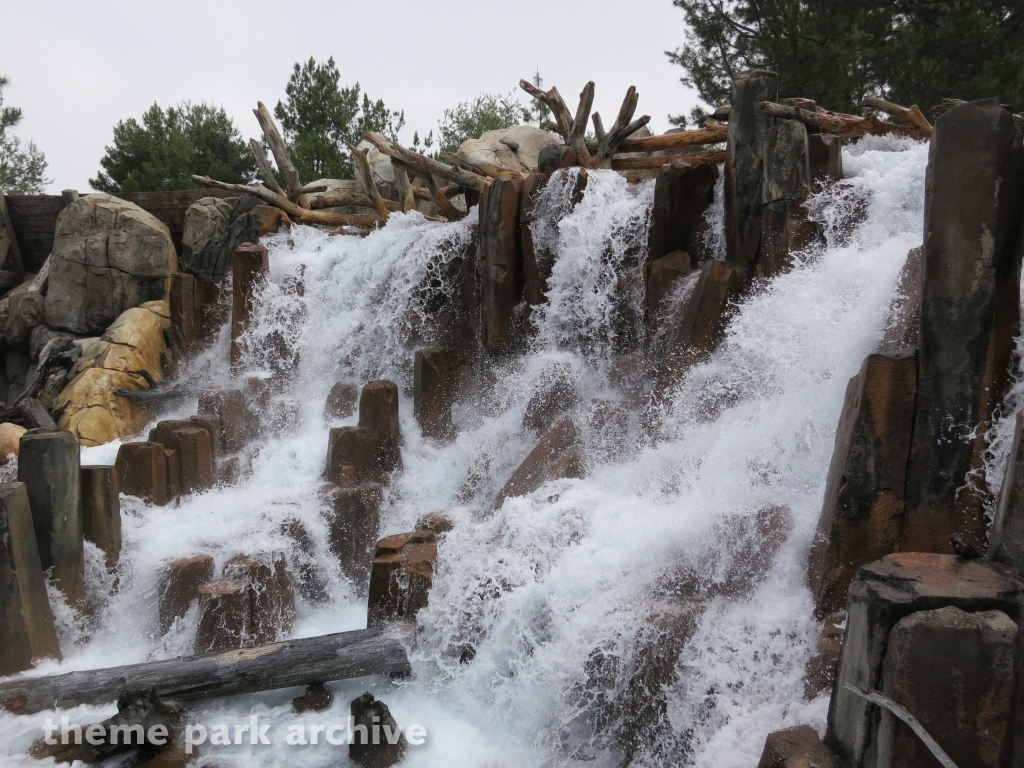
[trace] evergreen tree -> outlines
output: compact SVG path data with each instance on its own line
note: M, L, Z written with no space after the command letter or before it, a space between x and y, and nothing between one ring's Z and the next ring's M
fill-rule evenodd
M41 194L45 185L51 181L44 176L47 165L44 155L31 140L23 146L20 139L12 133L22 118L22 110L15 107L4 107L3 90L9 83L8 78L0 76L0 194L22 195Z
M503 96L496 94L484 94L469 101L461 103L452 109L445 109L443 117L439 124L438 141L440 152L455 152L461 143L470 138L478 138L486 131L512 127L529 121L533 115L530 110L514 99L514 94Z

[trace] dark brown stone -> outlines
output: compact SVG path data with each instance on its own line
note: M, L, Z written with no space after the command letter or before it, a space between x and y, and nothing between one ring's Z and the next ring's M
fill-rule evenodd
M227 390L208 389L200 392L198 406L199 414L216 418L220 425L220 443L224 450L230 453L239 452L254 436L254 431L246 404L246 398L242 391L233 389Z
M257 221L256 227L257 231L257 238L260 239L267 235L278 233L283 228L290 228L291 221L287 214L281 209L275 206L263 205L256 205L253 211Z
M209 342L218 325L217 309L218 291L216 284L188 273L177 272L172 275L169 302L171 323L180 329L183 341L190 344Z
M486 349L496 351L508 349L516 339L513 320L514 309L523 296L523 268L520 233L519 208L523 179L515 177L503 177L493 181L491 185L481 193L479 233L482 294L483 344Z
M182 494L182 474L181 457L179 451L175 448L168 448L164 447L164 453L166 464L167 486L167 497L169 502L179 498Z
M377 543L371 570L368 604L368 627L382 626L395 621L413 621L417 612L427 605L437 553L436 537L433 531L422 530L386 537Z
M81 605L85 598L83 532L79 444L73 433L55 428L41 428L28 431L21 436L17 479L24 483L28 494L40 559L44 570L53 569L52 577L71 605Z
M860 569L848 592L847 612L848 616L841 657L828 715L827 744L838 756L852 765L862 765L872 743L877 744L878 724L876 707L845 688L847 683L866 691L879 690L882 684L882 669L891 631L898 621L918 611L931 611L950 606L972 613L982 611L1001 611L1020 624L1024 602L1024 584L1017 573L1006 565L951 555L904 552L887 556Z
M585 476L585 468L582 456L576 448L578 433L571 419L563 418L546 433L509 479L494 501L493 507L498 508L503 504L506 498L525 495L533 492L546 482L564 478L580 478Z
M266 248L258 244L244 243L235 252L232 259L233 293L231 324L231 363L236 366L240 361L243 351L238 340L248 324L252 308L253 297L265 279L269 269L268 253Z
M899 282L894 299L890 304L885 331L878 350L881 354L892 354L918 346L919 338L922 287L923 249L918 247L910 250L900 274Z
M402 761L406 751L406 742L399 730L398 725L388 708L383 702L375 699L371 693L365 693L352 701L350 707L350 719L353 725L353 739L349 746L349 759L365 768L388 768ZM390 732L393 738L389 740L386 735ZM378 734L376 740L373 734Z
M254 645L253 636L250 588L245 581L215 580L199 586L200 604L200 618L195 641L195 653L221 652Z
M281 525L281 533L289 538L293 544L291 562L296 578L298 591L303 598L315 603L321 604L329 600L326 584L319 571L319 561L313 537L304 522L294 518L289 518Z
M351 485L353 481L374 480L380 475L377 469L376 456L377 442L371 438L370 433L362 427L349 426L330 429L328 443L326 476L329 481L340 486Z
M167 449L180 451L179 441L174 434L175 430L197 428L202 429L208 433L214 458L218 458L220 453L221 433L219 420L212 417L199 415L190 417L186 419L162 420L151 430L148 436L148 441L161 444ZM169 482L173 482L169 476Z
M236 456L225 458L218 466L216 472L216 479L217 485L227 487L237 485L242 475L241 460Z
M821 694L832 691L841 653L845 619L845 613L840 612L825 619L816 653L808 661L805 667L804 698L809 701Z
M454 527L452 520L447 516L441 513L429 513L420 517L417 521L415 526L415 530L428 530L432 531L436 534L440 534L450 532Z
M536 434L543 434L567 411L575 407L578 401L576 384L571 367L563 363L553 363L546 366L538 377L525 409L522 425L523 429Z
M330 421L348 418L355 414L361 390L355 384L348 382L337 382L332 387L326 401L324 410L325 420Z
M524 282L524 298L529 305L536 305L544 302L547 289L547 280L550 275L551 264L544 254L538 254L535 244L531 224L537 219L536 201L550 177L547 173L532 173L527 178L522 188L521 219L520 223L522 246Z
M842 140L831 134L814 133L809 127L808 132L808 150L811 180L815 182L837 181L843 179L842 148Z
M689 254L678 249L652 261L645 266L645 309L648 339L652 339L666 324L671 315L669 299L678 291L683 279L692 273L693 267Z
M382 487L372 482L352 487L325 486L320 493L326 505L325 517L329 531L329 546L332 553L338 560L342 573L360 588L365 587L370 571L380 527L380 514L383 497Z
M832 756L814 729L806 725L802 725L768 734L757 768L833 768L836 764Z
M916 386L916 359L912 353L894 357L872 353L866 358L859 373L849 381L827 480L823 506L809 561L809 583L815 599L817 616L822 618L844 607L848 588L858 569L900 549L900 528L903 521L907 463L909 455Z
M1014 714L1017 703L1015 684L1019 671L1016 663L1018 626L1004 613L995 610L971 613L950 606L935 610L916 612L898 621L891 631L882 671L881 692L909 710L957 766L977 766L981 768L1012 768L1013 762ZM878 728L878 765L905 768L935 765L937 761L917 735L887 710L882 711Z
M111 466L81 466L81 485L83 528L84 537L104 552L107 569L112 572L116 569L122 544L119 490L115 468Z
M414 414L425 436L434 440L445 441L454 438L454 428L451 418L451 410L454 403L456 387L454 356L449 350L437 347L428 347L416 351L414 362Z
M768 279L788 270L793 266L792 254L806 249L813 244L818 236L818 227L808 219L808 212L802 200L783 200L765 204L762 210L762 235L761 248L756 265L755 273L758 278Z
M334 699L333 693L329 691L325 688L323 683L314 683L306 687L305 691L301 696L297 697L292 700L292 710L297 714L302 714L306 712L316 712L323 711L330 708Z
M158 506L165 506L168 501L167 465L163 444L150 442L123 443L119 448L115 464L118 482L121 493L138 497Z
M543 174L550 174L555 172L556 170L578 166L578 161L575 149L564 145L551 145L541 149L538 158L538 171Z
M656 180L648 247L649 259L656 260L676 251L686 252L699 260L704 251L702 240L706 229L704 219L707 210L713 202L715 186L719 176L718 166L713 163L692 164L686 158L667 163L661 167Z
M214 485L214 465L212 449L209 433L205 429L195 428L179 428L174 431L181 463L181 489L183 494L199 493L211 489Z
M752 271L760 246L762 226L762 185L765 135L773 120L759 107L762 101L776 101L778 94L778 75L759 69L738 74L733 81L727 143L727 157L725 165L724 196L727 260L735 266L741 282L745 282Z
M367 383L360 394L358 426L366 431L375 447L374 459L377 472L386 474L401 468L399 418L399 398L397 385L387 380L376 380Z
M222 574L229 580L246 584L249 593L251 617L249 624L251 635L246 639L245 646L269 644L290 633L295 620L295 602L293 581L285 556L281 553L268 553L249 556L236 556L226 562Z
M177 619L184 617L194 601L199 599L199 587L214 579L215 571L213 557L204 554L165 562L159 581L158 593L159 618L161 633L166 633Z
M48 657L58 659L62 658L39 555L27 491L23 483L0 483L0 675L8 676L31 668L38 659Z
M987 443L987 430L1007 384L1010 358L1019 328L1019 271L1023 249L1024 153L1012 115L994 99L955 106L936 120L930 147L923 247L924 259L918 370L918 394L907 489L907 523L902 534L904 550L947 552L950 534L959 533L976 548L984 549L986 521L982 494L964 486L969 472L982 471Z

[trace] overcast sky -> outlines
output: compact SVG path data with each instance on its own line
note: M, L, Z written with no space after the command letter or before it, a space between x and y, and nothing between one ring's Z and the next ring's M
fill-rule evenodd
M664 51L678 47L683 39L682 13L668 0L634 0L630 3L586 2L579 0L459 0L351 2L184 0L156 3L148 0L8 1L3 4L0 73L12 80L5 92L6 104L25 111L17 135L34 141L47 157L50 193L72 187L87 192L117 120L139 116L154 100L164 107L185 100L205 100L223 106L246 138L260 135L252 109L260 99L273 109L297 60L335 58L344 85L358 81L373 99L382 98L390 108L405 110L407 143L413 132L435 129L443 110L485 92L509 92L539 68L546 87L556 85L574 111L580 87L590 78L596 82L595 107L610 125L628 86L635 85L640 95L637 114L650 114L655 133L668 129L667 115L688 112L698 99L679 82L681 68L670 65Z

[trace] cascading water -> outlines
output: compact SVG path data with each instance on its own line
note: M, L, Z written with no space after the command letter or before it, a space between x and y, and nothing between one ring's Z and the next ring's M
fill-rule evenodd
M809 208L825 229L826 243L798 256L792 270L764 284L735 307L724 339L712 357L689 370L668 397L654 442L639 425L652 372L635 349L644 331L637 271L642 258L654 185L629 185L615 172L591 172L582 201L571 207L576 172L559 172L544 192L534 233L541 256L552 260L546 301L521 320L534 331L527 347L502 364L484 362L474 393L453 410L458 437L444 446L423 439L407 396L400 403L404 471L387 488L381 532L409 531L421 514L444 510L456 526L441 538L430 605L420 613L411 681L360 680L331 684L338 696L330 713L291 714L292 690L195 703L189 713L199 723L246 722L252 713L271 723L274 746L204 747L204 754L221 766L345 765L343 747L284 744L289 724L345 720L349 700L368 689L387 702L399 722L425 725L428 744L409 750L409 766L642 765L755 766L767 732L802 722L822 726L828 697L803 701L803 669L818 636L804 574L846 383L880 340L905 253L920 244L927 145L870 137L845 150L846 180L814 194ZM264 370L284 339L294 356L287 397L300 404L250 447L251 471L239 485L184 499L177 507L155 508L123 496L123 552L116 587L93 568L92 593L98 612L89 628L61 619L64 663L44 662L30 674L118 665L187 653L196 622L195 609L161 638L154 604L160 560L208 551L221 564L235 554L278 549L302 558L281 528L297 519L311 532L313 560L330 598L323 604L300 599L294 637L360 628L365 622L365 600L333 563L319 497L329 427L322 407L334 381L385 378L410 386L414 348L432 341L434 310L452 289L452 268L473 235L473 222L438 224L414 214L393 216L386 227L365 238L334 236L303 226L269 239L271 274L249 333L248 369ZM554 377L568 383L593 467L585 480L559 480L492 510L492 499L538 438L522 425L531 395ZM4 765L36 765L25 753L48 713L19 717L0 713ZM594 399L616 401L628 409L626 450L605 450L591 405ZM184 374L204 384L229 382L227 330ZM113 708L81 707L66 714L75 722L101 721ZM112 463L117 444L83 451L88 463ZM708 245L720 244L721 192L717 193ZM194 399L161 419L196 412ZM851 229L851 211L859 206L863 217Z

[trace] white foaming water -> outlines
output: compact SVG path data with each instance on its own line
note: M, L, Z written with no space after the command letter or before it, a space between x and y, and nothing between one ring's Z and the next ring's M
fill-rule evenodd
M818 633L803 578L846 384L879 339L905 253L920 244L926 145L868 138L845 151L846 182L819 193L810 208L827 228L827 245L799 255L796 266L735 306L726 337L713 357L688 372L671 397L656 446L641 437L638 414L650 384L644 364L628 351L636 339L639 295L630 290L644 246L653 185L629 186L613 172L591 172L583 200L570 211L571 172L551 180L535 230L540 250L553 256L547 301L529 319L537 331L527 351L486 371L477 398L453 412L459 436L448 446L423 439L404 393L400 409L404 468L388 489L381 533L408 531L421 514L443 509L456 523L442 538L430 604L420 615L414 679L396 683L367 679L330 685L338 694L330 712L294 716L288 707L295 690L195 704L189 711L200 722L246 722L252 713L272 724L273 747L204 748L219 766L345 765L345 747L284 745L289 724L343 721L351 698L367 689L386 701L400 723L426 725L427 745L409 749L409 766L646 765L752 766L768 732L802 722L822 727L827 701L803 701L802 671ZM303 226L269 239L271 279L258 306L248 367L260 370L278 333L298 355L288 394L302 410L251 450L252 473L241 483L158 509L123 497L124 547L116 590L91 568L98 615L91 628L62 620L66 661L43 663L31 675L122 664L187 653L196 618L191 614L160 638L154 596L160 560L209 551L219 564L238 553L293 547L280 528L290 518L305 523L331 600L320 605L299 599L296 638L365 626L365 600L332 562L319 500L329 427L355 421L324 422L323 402L334 381L386 378L411 386L413 349L432 340L430 317L451 287L450 268L473 236L473 223L438 224L413 214L393 216L387 227L364 238L333 236ZM560 480L491 511L493 496L537 441L521 427L527 401L555 366L573 382L580 401L575 418L590 441L586 415L590 398L614 399L631 408L630 446L618 459L600 455L586 480ZM761 541L752 522L762 508L779 508L777 553L751 588L696 604L673 592L680 569L689 568L710 585L724 584ZM4 765L36 765L25 753L47 713L22 718L0 713ZM229 382L227 332L192 366L191 375L204 381ZM851 233L840 225L851 200L866 201L866 215ZM82 707L66 714L81 723L106 718L113 708ZM621 740L629 710L642 714L638 738ZM87 461L112 461L116 445L84 451ZM680 654L658 664L658 650L688 638ZM195 412L194 399L163 418Z

